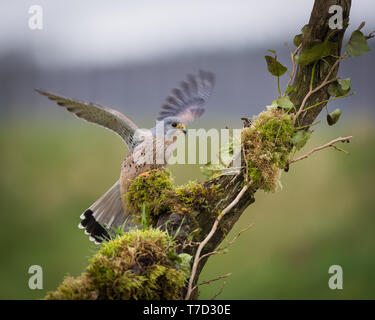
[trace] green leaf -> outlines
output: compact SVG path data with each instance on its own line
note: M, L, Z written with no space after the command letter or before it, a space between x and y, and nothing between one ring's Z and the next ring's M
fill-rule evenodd
M298 34L294 37L293 42L293 44L297 47L302 43L303 39L303 35L302 34Z
M342 95L341 90L340 92L340 88L337 82L333 82L335 83L331 83L328 87L328 92L330 96L337 97Z
M351 79L349 78L345 78L347 79L338 79L338 81L337 81L340 86L342 90L350 90L351 84Z
M351 79L349 78L345 78L347 79L340 79L336 82L331 83L328 87L328 92L331 96L338 97L346 95L350 90L351 88Z
M315 62L323 58L331 55L337 48L337 43L328 41L326 41L318 44L314 44L304 49L300 56L298 60L298 63L305 66Z
M190 276L191 269L190 264L192 257L192 256L186 253L182 253L178 255L179 259L179 263L177 265L178 268L184 272L187 278Z
M308 30L310 27L307 23L306 25L304 25L301 29L302 33L305 34Z
M280 77L281 76L287 71L287 68L277 61L275 57L269 56L265 56L265 57L267 64L268 70L272 75Z
M331 113L328 113L327 116L327 121L330 126L334 125L339 119L341 115L341 110L338 108Z
M175 248L170 249L167 253L167 257L172 261L176 261L177 263L181 262L181 260L178 254L177 253Z
M292 109L294 106L294 105L291 101L289 97L290 96L283 96L272 102L272 105L275 105L283 109L288 110Z
M269 49L266 51L268 51L275 54L278 53L274 50Z
M295 135L292 140L294 145L298 151L299 150L302 149L305 145L307 141L310 137L311 136L311 132L310 131L300 130Z
M286 89L285 93L288 94L293 91L293 86L289 85Z
M365 37L361 31L357 30L355 30L352 34L348 42L345 46L345 48L347 52L351 57L355 57L360 56L365 53L369 51L370 51L370 47L368 46L367 41Z

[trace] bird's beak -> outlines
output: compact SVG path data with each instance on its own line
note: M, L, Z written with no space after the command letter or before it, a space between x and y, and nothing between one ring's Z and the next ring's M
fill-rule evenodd
M185 125L181 124L179 124L178 127L182 132L183 130L183 132L186 136L187 132Z

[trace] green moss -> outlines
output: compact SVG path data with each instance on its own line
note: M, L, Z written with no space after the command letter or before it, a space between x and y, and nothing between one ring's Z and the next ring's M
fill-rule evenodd
M199 226L197 216L201 215L215 218L219 211L215 212L214 208L223 195L223 191L220 185L214 185L206 186L205 184L192 181L185 185L177 187L173 186L170 172L164 169L150 171L146 174L138 176L131 184L125 197L128 204L137 214L134 222L145 222L150 227L155 226L160 215L178 214L186 217L183 221L198 229ZM199 232L194 234L194 240L199 239ZM144 204L146 210L142 211Z
M215 203L222 197L223 193L219 185L204 186L196 182L189 182L187 185L181 186L176 189L176 195L179 201L184 205L195 211L209 210L213 206L211 205Z
M91 258L88 267L82 275L75 279L70 277L66 278L56 291L48 294L45 299L164 299L181 299L181 289L184 287L190 271L179 266L178 262L170 259L168 253L175 244L171 238L164 232L157 229L147 229L145 230L131 230L123 236L104 243L98 253Z
M261 173L257 167L255 166L251 160L248 160L247 164L248 166L248 176L250 180L251 181L257 186L259 186L260 181L261 183L261 177L262 179Z
M285 143L286 141L290 142L294 134L294 129L293 124L289 117L283 118L270 118L266 120L260 122L263 124L255 123L258 124L257 128L264 139L271 142L277 143L277 140L280 140L281 143Z
M50 300L94 300L98 298L98 293L95 289L90 279L87 275L87 273L83 273L80 277L75 278L67 276L57 290L52 292L49 292L45 298L45 299Z
M141 213L145 203L146 205L146 211L151 221L153 217L157 216L165 209L162 204L163 204L167 196L167 191L170 191L174 189L170 171L165 169L156 169L140 175L133 180L129 187L128 191L125 195L127 203L137 212ZM141 217L139 213L139 222Z
M291 117L284 111L275 107L271 107L266 111L262 112L258 117L254 118L251 126L243 129L242 134L242 142L244 147L247 170L248 180L256 187L266 191L274 191L279 184L280 169L284 169L287 164L289 155L294 145L295 129Z

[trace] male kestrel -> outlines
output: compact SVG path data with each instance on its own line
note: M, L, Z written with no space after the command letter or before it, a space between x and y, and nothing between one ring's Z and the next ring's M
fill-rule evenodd
M163 121L164 129L161 139L157 134L157 125L149 130L152 141L152 162L140 161L146 150L145 136L139 135L139 128L130 120L121 113L113 109L62 97L39 90L35 90L73 113L78 117L111 130L118 134L124 141L130 151L123 163L119 180L101 197L80 216L81 220L78 228L85 229L85 233L90 236L90 240L99 243L105 238L109 238L107 230L121 226L132 213L122 196L126 193L131 181L140 174L166 165L168 159L175 148L175 133L186 132L185 127L188 123L201 116L204 111L204 104L211 94L214 84L214 76L211 72L201 71L197 76L188 75L188 80L181 82L181 88L175 88L162 107L157 120ZM159 146L164 146L162 163L158 162L154 151Z

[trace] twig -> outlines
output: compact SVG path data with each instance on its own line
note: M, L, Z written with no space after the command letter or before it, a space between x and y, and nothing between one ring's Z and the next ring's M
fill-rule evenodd
M303 126L297 127L295 127L296 130L300 130L304 128L311 127L320 123L322 121L318 120L320 121L313 122L312 124L308 124Z
M346 97L352 96L355 94L351 93L350 94L346 94L341 96L337 96L333 98L327 99L319 102L315 104L310 106L303 110L303 111L307 111L324 103L325 103L338 99Z
M224 288L226 284L226 281L224 281L220 289L211 299L212 300L214 300L216 298L222 293Z
M320 150L331 147L338 148L333 145L339 142L345 142L349 143L352 136L347 136L349 137L340 137L333 140L326 144L315 148L311 150L307 153L306 154L299 157L298 158L289 160L288 163L289 164L302 160L307 158L313 153Z
M249 225L237 233L237 235L225 246L220 249L222 250L228 248L230 246L235 243L240 236L240 235L246 231L251 227L252 227L252 224L249 224Z
M367 40L375 37L375 30L371 32L367 35L365 35L365 37ZM357 29L359 32L365 25L365 21L362 21L358 28Z
M244 232L248 230L252 225L252 223L245 228L243 229L239 232L237 234L228 244L214 251L209 252L199 257L199 261L206 257L217 254L221 254L224 253L223 251L236 242L240 235Z
M338 58L337 59L331 68L329 72L325 78L320 85L313 89L310 86L310 89L304 98L299 109L294 118L294 122L300 115L304 110L304 107L306 103L310 96L324 87L330 83L336 81L337 79L338 78L329 79L341 60L343 60L347 55L345 52L343 55Z
M358 25L357 31L359 31L364 27L366 22L364 21L362 21L359 26Z
M189 242L185 242L182 247L184 249L187 247L192 247L197 246L201 243L200 242L196 242L190 241Z
M193 284L194 280L196 274L200 256L203 249L208 242L210 240L217 229L219 223L225 214L231 210L239 201L244 194L248 189L250 185L245 185L241 190L233 201L219 214L214 223L209 233L206 237L200 244L197 249L192 267L191 274L188 285L187 292L185 297L185 301L189 299L193 291L196 287L193 288Z
M212 283L212 282L217 281L221 279L227 278L228 277L232 275L232 273L228 273L223 275L222 275L212 279L200 282L198 285L194 286L192 290L194 290L199 286Z
M289 48L291 60L292 62L292 72L293 73L289 74L289 78L290 77L286 87L287 88L290 86L293 80L295 74L296 68L295 56L301 48L302 46L302 42L293 52L292 50L288 44L286 42L287 47ZM286 95L286 91L283 95L284 96Z

